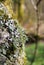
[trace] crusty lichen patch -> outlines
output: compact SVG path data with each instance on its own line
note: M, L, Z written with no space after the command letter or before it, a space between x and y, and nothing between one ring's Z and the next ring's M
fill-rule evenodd
M24 30L19 26L19 24L17 23L17 20L13 20L12 17L10 18L10 16L8 15L8 13L6 12L6 10L5 10L6 8L2 4L0 4L2 6L2 11L4 10L5 11L4 15L0 15L0 65L24 65L24 58L25 58L24 45L27 39L26 35L25 35ZM4 7L5 9L3 9ZM0 10L1 13L1 10ZM1 9L1 7L0 8ZM3 13L2 14L3 14ZM7 17L6 17L7 16Z

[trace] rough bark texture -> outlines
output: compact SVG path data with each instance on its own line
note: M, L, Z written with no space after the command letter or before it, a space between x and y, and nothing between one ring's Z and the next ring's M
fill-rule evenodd
M3 4L1 2L0 4L0 65L24 65L25 52L24 51L24 45L26 41L27 38L24 32L20 26L19 25L17 21L12 19L9 15L8 16L7 10Z

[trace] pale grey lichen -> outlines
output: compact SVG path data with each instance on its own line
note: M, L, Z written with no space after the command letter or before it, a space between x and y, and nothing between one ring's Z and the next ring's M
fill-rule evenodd
M5 14L4 15L0 15L1 18L0 18L0 65L23 65L24 64L23 58L25 54L25 52L24 52L24 45L27 39L27 38L24 32L20 26L18 25L16 20L13 20L13 19L8 17L7 19L4 18ZM0 10L3 10L4 11L5 9L3 9L4 8L5 8L2 4L0 4ZM9 15L6 13L7 16ZM2 8L2 9L1 8ZM0 11L1 12L1 11Z

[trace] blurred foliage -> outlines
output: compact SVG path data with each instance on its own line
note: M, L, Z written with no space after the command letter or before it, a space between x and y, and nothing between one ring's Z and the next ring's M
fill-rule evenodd
M39 42L40 38L39 35L31 33L26 35L28 36L28 41L27 39L26 44L29 44L36 43L38 39Z
M0 0L0 2L4 1L5 0Z
M20 0L13 0L15 4L16 3L20 3Z
M44 46L43 42L39 42L37 50L36 57L34 62L33 65L44 65ZM26 46L26 51L25 49L27 58L28 62L27 65L31 65L30 64L33 59L35 48L35 44L31 44Z

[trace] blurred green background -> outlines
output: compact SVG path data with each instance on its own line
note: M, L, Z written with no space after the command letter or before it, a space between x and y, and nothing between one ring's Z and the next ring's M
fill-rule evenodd
M38 47L36 53L35 62L34 60L33 65L44 65L44 42L38 42ZM27 65L30 65L32 60L33 60L34 53L35 49L35 42L34 44L26 45L26 49L25 49L27 60L28 60Z

